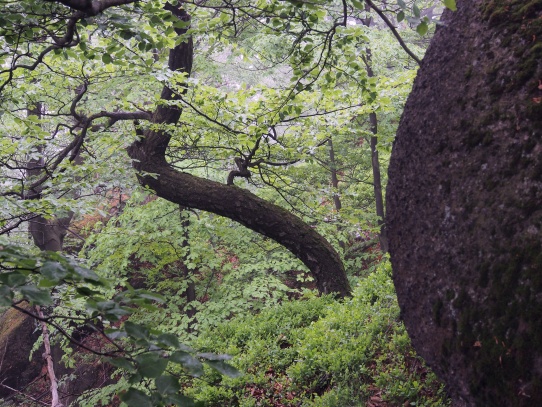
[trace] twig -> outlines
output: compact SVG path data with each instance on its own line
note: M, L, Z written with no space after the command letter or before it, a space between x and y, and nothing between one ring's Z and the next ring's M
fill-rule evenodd
M0 387L1 386L19 394L28 399L36 403L47 406L48 404L30 396L18 390L6 385L2 383L0 383Z

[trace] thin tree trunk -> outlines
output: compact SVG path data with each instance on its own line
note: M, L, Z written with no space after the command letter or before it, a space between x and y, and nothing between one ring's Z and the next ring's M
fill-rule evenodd
M329 164L331 176L331 180L333 191L333 198L335 209L338 213L342 210L342 205L338 190L339 182L337 170L337 165L332 138L330 137L328 140L329 156ZM344 240L339 240L339 245L344 252L346 246ZM337 231L340 233L342 229L340 222L337 226Z
M338 191L339 182L337 174L337 166L332 138L330 137L328 140L329 155L330 165L331 181L333 189L333 199L336 211L340 213L342 206L340 198Z
M373 185L375 200L376 213L378 217L378 224L380 228L379 240L380 242L380 247L383 252L388 252L388 243L385 225L384 203L382 189L380 168L378 151L377 149L378 139L376 135L378 131L378 122L376 113L372 112L369 117L371 126L371 131L373 135L370 140L371 158L373 177Z
M184 294L186 299L187 304L185 309L187 317L192 318L196 315L196 309L190 304L196 300L196 291L195 282L192 274L187 266L190 245L189 238L189 232L190 220L188 216L184 216L185 214L186 208L180 205L179 206L182 226L183 228L183 241L181 246L187 251L182 261L182 270L185 281L187 281L187 287ZM195 318L189 323L187 331L192 333L193 329L192 326L196 323Z
M50 341L47 325L44 321L40 321L42 332L43 341L45 350L43 356L46 361L47 367L47 371L50 382L50 387L52 400L51 403L51 407L64 407L60 400L58 392L58 382L55 374L53 358L52 357ZM44 315L39 306L35 306L37 314L40 318L44 318Z
M373 177L373 185L375 200L376 213L378 217L378 225L380 229L379 239L381 251L386 252L388 251L388 242L385 224L384 202L383 198L380 167L378 149L377 151L378 137L378 119L376 114L373 110L369 116L372 136L370 140L371 156L371 161ZM366 48L365 62L367 75L370 78L374 77L374 72L372 68L372 53L370 48ZM370 27L372 23L372 16L361 20L363 25ZM366 4L366 11L370 12L370 7Z
M62 251L64 238L65 238L69 224L73 216L73 212L69 212L65 217L54 217L47 219L41 215L39 215L29 221L28 229L36 246L43 251L53 251L58 252ZM51 407L63 407L58 394L58 381L55 374L54 367L54 362L52 357L49 333L45 322L40 321L45 352L43 356L46 362L48 375L51 385L50 384L52 402ZM27 178L39 177L42 174L45 163L43 146L37 146L39 158L30 158L27 163ZM28 115L34 115L41 119L44 106L40 103L37 103L26 111ZM33 190L26 191L25 199L41 199L41 188ZM44 318L44 314L39 306L34 307L39 317Z
M67 216L59 218L55 217L48 219L40 215L29 220L29 232L33 239L35 244L40 250L57 251L61 251L68 226L73 216L71 211ZM32 178L40 176L43 172L45 161L43 157L43 146L39 145L38 150L39 158L30 158L27 163L28 170L26 172L28 178ZM27 114L36 116L41 119L43 108L43 104L39 102L27 109ZM26 199L39 199L41 196L41 188L38 189L26 191L25 196Z

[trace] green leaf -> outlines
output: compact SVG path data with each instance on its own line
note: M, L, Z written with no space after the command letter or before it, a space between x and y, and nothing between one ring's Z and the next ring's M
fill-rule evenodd
M412 9L414 16L420 18L421 14L420 10L416 4L414 4L412 8Z
M128 321L126 321L124 325L124 328L127 334L132 337L138 339L149 339L150 334L148 328L144 326Z
M140 383L143 379L143 377L138 373L132 373L132 374L128 376L128 383L131 384L135 385Z
M191 22L190 21L176 20L172 25L176 28L181 28L181 29L189 27Z
M156 340L158 344L159 344L170 347L179 348L180 344L178 339L176 335L167 333L166 333L159 335Z
M230 360L232 356L225 354L205 353L198 353L197 356L208 360L212 360L216 361L221 360Z
M134 35L135 34L130 31L123 31L125 30L121 31L119 35L124 39L127 40L131 39Z
M187 371L191 375L195 377L200 377L203 373L203 365L199 360L189 353L182 351L176 351L170 355L170 360L175 363L181 364Z
M4 285L0 285L0 306L10 306L12 301L13 294L9 286Z
M197 403L197 404L191 399L185 396L176 394L174 395L168 395L166 398L168 404L170 403L180 407L196 407L203 406L203 404Z
M127 392L121 395L121 400L125 402L128 406L133 407L153 407L151 398L141 391L133 388L130 388Z
M418 33L419 34L423 36L424 35L427 33L428 29L429 28L427 23L424 21L423 21L417 26L416 30Z
M59 281L66 277L68 273L66 269L58 262L50 261L46 261L41 267L41 274L48 279L54 281Z
M106 333L107 337L113 340L127 336L125 331L119 329L111 328L110 328L105 330L105 335Z
M23 286L19 288L22 295L27 299L34 304L43 305L48 305L52 304L52 299L49 292L38 289L36 286L30 285L26 285L28 286Z
M163 21L158 16L154 15L153 15L150 20L151 25L154 27L160 26L163 25Z
M206 360L205 363L212 368L220 373L224 375L232 378L236 378L241 376L241 373L234 367L228 364L222 360Z
M168 361L156 353L149 353L151 352L139 355L135 358L138 363L138 371L143 377L152 378L156 378L162 374L166 368Z
M38 282L38 287L41 288L49 288L57 286L59 282L56 280L51 280L44 278Z
M91 290L90 288L82 286L78 287L76 287L76 289L77 293L85 297L95 295L100 293L100 292L95 290Z
M365 10L365 4L363 2L355 0L352 0L352 4L355 5L353 6L359 10Z
M444 5L449 9L453 11L457 11L456 0L443 0Z
M80 266L77 265L73 267L73 269L74 273L81 278L86 281L94 285L102 286L104 285L100 278L97 274L90 270Z
M116 306L116 307L109 309L105 312L105 316L108 320L113 321L117 321L123 316L129 315L133 312L131 310L125 309L121 307Z
M106 53L102 55L102 62L106 64L110 64L112 62L112 58L110 54Z
M404 0L397 0L397 3L402 10L403 8L403 10L407 8L406 3L405 4Z
M397 21L400 22L404 20L405 19L405 15L404 11L400 11L397 15Z
M161 395L174 394L180 391L180 385L177 379L170 375L163 375L155 378L155 384L158 391Z
M142 291L136 291L134 297L147 299L148 300L164 303L165 299L162 295L148 291L144 290L140 290Z
M11 273L7 273L3 275L2 276L2 280L6 282L4 283L11 287L15 287L23 284L26 283L27 277L22 274L18 272L13 272Z
M107 362L112 365L123 369L129 372L133 372L136 370L132 362L124 358L109 358L108 357Z

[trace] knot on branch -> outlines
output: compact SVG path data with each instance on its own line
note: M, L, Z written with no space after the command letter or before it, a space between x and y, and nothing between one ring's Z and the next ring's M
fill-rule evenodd
M247 158L235 157L234 160L236 165L238 169L230 171L227 180L227 185L233 185L234 177L250 178L251 174L248 168L250 164L250 160Z

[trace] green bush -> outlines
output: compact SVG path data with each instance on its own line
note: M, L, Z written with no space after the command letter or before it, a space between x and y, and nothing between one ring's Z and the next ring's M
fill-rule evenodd
M340 302L328 297L308 296L301 300L286 302L272 309L267 309L259 314L231 320L212 331L202 333L194 345L199 349L231 354L234 358L232 362L245 375L235 379L223 377L209 372L203 380L192 384L188 391L197 399L209 406L365 406L370 401L387 405L444 406L450 405L443 387L413 350L403 325L399 320L399 310L390 274L390 264L385 262L356 287L352 298Z

